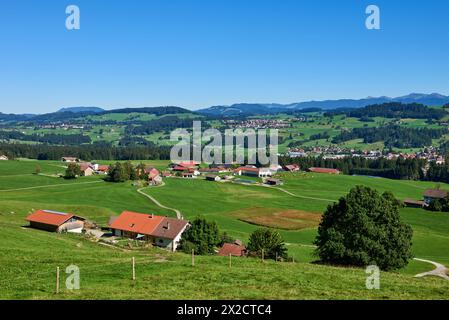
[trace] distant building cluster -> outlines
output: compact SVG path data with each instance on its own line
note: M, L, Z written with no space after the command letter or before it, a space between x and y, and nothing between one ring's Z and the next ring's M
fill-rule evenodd
M228 127L234 129L277 129L290 128L292 120L272 119L249 119L247 120L241 120L243 121L235 120L224 120L224 124Z
M326 147L313 147L308 149L296 148L289 149L286 155L292 158L309 157L316 157L320 156L324 159L333 159L337 160L340 159L357 157L372 160L383 158L389 160L394 160L399 158L406 159L423 159L440 165L445 163L445 157L434 147L427 147L418 152L405 153L401 152L384 152L380 150L362 151L357 151L353 149L348 149L335 146L328 146Z

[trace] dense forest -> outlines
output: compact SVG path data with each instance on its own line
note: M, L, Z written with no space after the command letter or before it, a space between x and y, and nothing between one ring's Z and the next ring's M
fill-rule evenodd
M180 128L193 128L193 121L198 121L202 119L182 119L178 117L174 116L167 116L162 118L145 122L138 126L128 126L125 130L126 135L149 135L158 132L162 131L166 132L174 130ZM202 129L206 129L210 127L210 125L202 121Z
M88 143L91 143L91 137L80 134L63 135L61 134L34 134L28 135L18 131L0 131L0 140L15 140L37 142L58 145L76 145Z
M279 160L281 165L296 163L304 170L311 167L321 167L338 169L345 174L352 175L362 175L388 178L392 179L415 180L442 182L449 183L449 164L447 160L445 165L439 165L434 162L429 163L425 160L421 159L408 159L400 158L393 160L381 158L375 160L356 157L340 159L327 159L311 157L298 158L282 157Z
M389 103L379 104L372 105L357 109L333 110L325 113L326 116L330 116L344 114L349 117L354 117L359 118L366 117L404 118L425 119L434 119L438 120L447 115L446 111L442 109L432 108L417 103L405 104L397 102L393 102Z
M381 141L384 141L386 147L389 148L393 147L398 148L419 148L432 145L432 139L436 139L447 133L447 129L410 128L403 127L396 125L384 126L386 127L374 128L367 127L361 128L355 128L349 131L343 131L333 139L332 143L340 143L355 139L363 139L363 142L368 144Z
M19 158L26 158L42 160L59 160L63 157L68 156L76 157L85 161L96 160L149 160L153 159L168 160L170 157L170 147L142 146L114 147L107 144L98 144L74 146L67 147L63 146L36 145L16 144L6 144L0 144L0 154L6 154L10 159Z

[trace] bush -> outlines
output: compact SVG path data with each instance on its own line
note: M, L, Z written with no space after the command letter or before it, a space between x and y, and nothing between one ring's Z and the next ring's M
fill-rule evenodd
M286 259L287 257L287 250L283 239L281 235L277 231L270 229L256 229L250 236L248 246L248 250L250 253L250 255L257 256L261 257L263 251L265 257L271 259L276 259L276 257Z
M74 163L70 163L67 168L65 174L64 178L67 179L75 179L79 176L81 175L81 170L79 165Z
M362 186L357 186L349 192L347 196L340 198L339 202L329 206L326 211L320 224L315 242L318 247L316 253L323 262L342 265L364 266L371 265L376 265L383 270L392 270L404 267L412 257L411 248L411 243L413 231L410 226L402 222L400 218L398 202L389 192L381 195L375 190Z

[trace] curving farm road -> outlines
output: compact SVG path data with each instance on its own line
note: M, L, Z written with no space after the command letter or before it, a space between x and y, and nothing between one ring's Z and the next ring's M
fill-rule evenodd
M420 277L431 276L437 276L449 281L449 275L448 277L449 270L448 268L441 264L433 261L415 258L414 260L422 262L430 263L436 267L434 270L427 272L421 273L414 276L418 278Z

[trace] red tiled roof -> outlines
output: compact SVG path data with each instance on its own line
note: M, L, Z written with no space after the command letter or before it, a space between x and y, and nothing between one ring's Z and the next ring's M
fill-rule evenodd
M310 172L319 173L340 173L340 171L336 169L324 168L310 167L309 170Z
M195 167L199 165L200 164L194 161L190 161L188 162L181 162L177 165L187 168L190 168Z
M104 172L109 171L109 166L105 165L99 165L98 167L98 171L100 171Z
M58 227L63 224L74 216L73 214L69 213L65 213L47 210L39 210L29 215L26 219L27 221L40 223L54 226Z
M221 256L229 256L230 254L233 256L243 256L246 249L244 246L236 245L238 244L225 243L219 251L218 255Z
M186 167L176 165L176 166L173 167L172 170L177 171L188 171L188 168Z
M164 218L160 216L144 214L127 211L123 211L118 218L114 220L110 226L110 228L125 231L141 234L150 235L156 228L163 219Z

